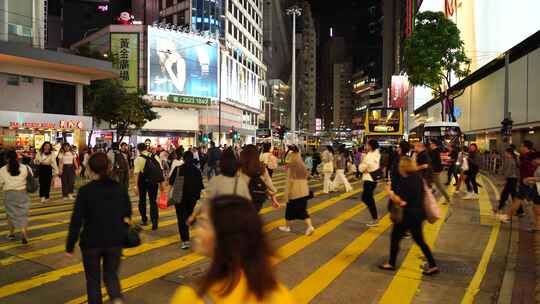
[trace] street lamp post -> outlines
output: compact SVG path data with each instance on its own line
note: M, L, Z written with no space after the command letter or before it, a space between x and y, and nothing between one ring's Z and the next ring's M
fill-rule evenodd
M302 9L297 6L293 6L286 10L288 15L293 15L292 40L292 70L291 91L292 89L291 96L291 127L290 127L294 142L296 137L295 135L296 127L296 61L296 17L302 15Z

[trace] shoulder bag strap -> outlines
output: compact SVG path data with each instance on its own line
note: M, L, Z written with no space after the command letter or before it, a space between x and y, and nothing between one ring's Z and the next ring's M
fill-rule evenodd
M205 294L202 299L204 303L205 304L214 304L214 301L206 294Z

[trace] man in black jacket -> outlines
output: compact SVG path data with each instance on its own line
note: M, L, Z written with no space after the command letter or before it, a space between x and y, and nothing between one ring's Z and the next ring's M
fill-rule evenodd
M216 147L214 141L210 142L210 147L207 152L207 177L209 181L213 176L218 174L218 166L221 154L221 151Z
M442 176L443 168L442 162L440 154L441 154L441 150L440 143L437 141L432 140L430 144L431 149L429 153L432 162L433 176L433 182L435 186L439 191L445 198L447 203L450 203L450 197L446 189L441 180Z

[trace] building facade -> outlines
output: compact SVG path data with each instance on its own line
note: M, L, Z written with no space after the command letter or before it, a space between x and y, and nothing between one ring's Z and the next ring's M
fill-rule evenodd
M334 128L343 129L352 129L352 80L352 62L334 63L333 70L333 124Z
M319 87L320 89L317 108L321 112L317 115L322 118L324 128L328 130L334 128L335 123L334 118L334 64L343 62L347 56L345 44L345 39L342 37L331 37L323 47L321 54L321 59L320 74L318 78Z
M92 80L115 77L119 75L109 62L82 57L60 52L45 50L45 19L46 4L42 1L0 1L1 12L0 28L4 29L0 35L0 143L7 147L14 147L21 152L29 152L35 149L39 149L44 142L48 141L55 145L65 142L81 147L86 144L86 132L94 128L92 118L84 115L83 86L89 84Z
M317 39L314 21L311 10L311 7L308 1L302 1L302 13L301 17L302 21L301 38L297 47L298 53L297 64L297 88L296 101L298 129L313 133L315 129L316 110L317 62L316 53L317 55Z
M219 67L220 73L220 86L219 103L227 105L241 113L242 120L240 128L230 124L225 120L221 121L221 137L225 138L228 128L236 128L248 143L254 141L255 130L260 123L264 123L264 110L266 98L266 66L263 61L263 0L233 0L225 1L203 0L193 1L189 0L179 1L162 0L160 4L160 21L178 26L188 26L192 32L206 32L215 37L219 37L220 45Z

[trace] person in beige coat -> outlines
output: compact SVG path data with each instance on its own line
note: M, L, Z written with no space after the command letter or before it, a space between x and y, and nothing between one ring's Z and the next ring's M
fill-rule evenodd
M304 220L307 226L305 234L309 236L312 235L315 229L313 225L307 210L307 206L308 200L311 196L310 190L308 184L308 179L309 173L306 168L298 150L297 149L291 154L290 161L288 168L287 183L285 196L288 200L285 213L286 225L278 228L284 232L291 232L290 222L294 220Z

